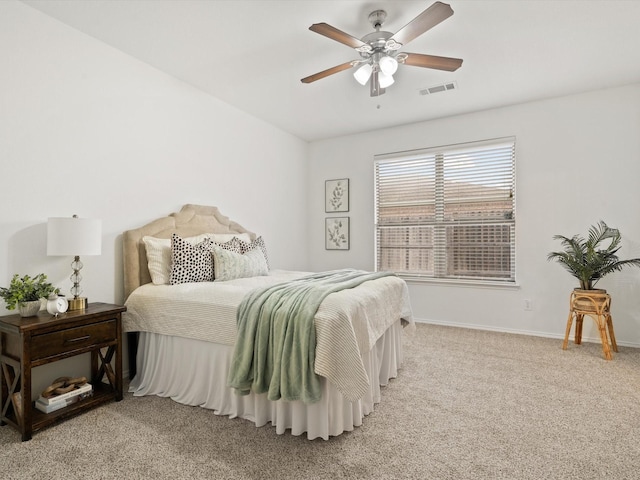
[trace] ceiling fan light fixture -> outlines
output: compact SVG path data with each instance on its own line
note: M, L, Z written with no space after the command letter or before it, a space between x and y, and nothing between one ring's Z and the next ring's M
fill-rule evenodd
M394 83L394 79L392 75L388 75L381 71L378 74L378 81L381 88L386 88L393 84Z
M383 56L379 61L379 65L381 72L386 75L390 76L396 73L398 67L398 63L396 59L390 56Z
M367 82L372 74L373 69L370 63L365 63L354 72L354 77L360 84L364 86Z

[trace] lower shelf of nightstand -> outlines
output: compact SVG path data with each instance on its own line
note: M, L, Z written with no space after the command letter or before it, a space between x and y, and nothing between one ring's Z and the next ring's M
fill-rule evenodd
M107 385L101 384L93 386L93 396L81 400L68 406L50 413L44 413L32 406L32 429L35 431L62 420L79 414L100 404L108 402L116 399L116 392Z

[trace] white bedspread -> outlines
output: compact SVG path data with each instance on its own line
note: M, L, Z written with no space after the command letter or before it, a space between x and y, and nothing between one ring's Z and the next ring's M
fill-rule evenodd
M316 357L314 369L315 373L327 378L350 402L358 399L369 389L369 380L362 362L362 354L370 351L388 327L401 317L414 327L407 285L403 280L393 275L364 283L358 287L330 294L321 305L315 317L316 335ZM169 286L148 284L140 287L131 294L126 302L127 310L123 315L123 327L125 331L142 331L195 339L232 346L236 338L236 310L245 294L250 290L308 275L308 272L298 272L274 270L267 276L252 277L222 282L203 282Z

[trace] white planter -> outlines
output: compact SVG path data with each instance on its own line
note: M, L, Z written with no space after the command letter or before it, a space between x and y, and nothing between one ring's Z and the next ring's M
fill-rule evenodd
M41 301L39 300L34 301L24 302L18 306L19 313L21 317L28 317L37 315L41 307Z

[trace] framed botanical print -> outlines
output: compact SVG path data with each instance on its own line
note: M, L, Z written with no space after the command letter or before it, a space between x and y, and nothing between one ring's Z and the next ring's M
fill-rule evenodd
M349 178L343 179L326 180L325 185L325 213L342 212L349 212Z
M349 217L329 217L325 219L325 248L328 250L349 250L350 237Z

